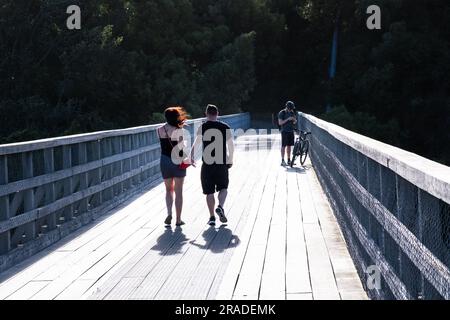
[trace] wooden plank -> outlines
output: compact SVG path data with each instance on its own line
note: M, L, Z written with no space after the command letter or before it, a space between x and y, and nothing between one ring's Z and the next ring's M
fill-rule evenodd
M134 230L134 228L130 236L130 237L121 242L119 246L103 248L106 252L110 252L107 256L96 264L86 272L81 275L80 279L89 280L97 280L103 276L106 273L134 248L138 244L146 239L152 234L154 230L148 229L140 229Z
M283 172L278 175L277 185L273 207L273 212L270 227L261 282L260 294L259 299L264 300L286 300L286 294L286 216L287 212L286 183L286 172Z
M13 294L7 297L6 300L27 300L37 293L49 284L49 282L45 281L31 281L19 290L17 291Z
M67 289L57 296L56 296L55 300L81 300L83 293L87 291L95 282L95 280L94 280L77 279L67 287Z
M300 202L300 192L297 181L297 172L288 172L288 186L287 191L288 199L287 208L288 212L287 217L287 236L286 269L286 286L287 294L308 293L312 292L309 273L308 260L306 247L303 228L301 207Z
M243 263L233 295L233 299L245 299L259 297L259 293L268 236L270 223L273 211L272 211L275 188L276 178L280 170L273 170L267 181L258 215Z
M299 300L297 301L304 300L313 300L313 298L312 293L289 293L291 294L287 294L287 300Z
M304 228L309 260L309 267L314 300L339 300L340 296L338 291L334 273L330 262L330 258L328 252L319 224L305 224Z
M12 275L6 279L2 279L2 282L0 284L0 301L11 295L18 290L28 283L32 281L37 275L46 270L55 263L56 263L61 259L65 257L68 253L66 252L51 252L51 250L45 250L37 255L37 257L33 257L28 260L32 260L36 259L37 261L31 264L29 267L23 266L25 263L23 263L3 273L2 276L8 274ZM26 263L32 263L30 261L26 261Z
M298 173L297 177L300 194L301 207L303 222L305 224L311 224L318 223L317 213L316 213L312 198L311 192L308 185L307 181L306 172L303 172L299 174ZM310 168L309 165L309 161L307 159L306 168ZM312 169L305 169L310 170Z
M105 297L105 300L123 300L128 299L131 295L142 282L144 280L140 277L136 278L132 278L124 277L119 279L119 283L114 287L114 291L109 294Z
M64 272L58 277L50 282L46 287L31 298L31 299L36 300L50 300L54 299L70 285L74 281L84 272L94 265L106 256L106 253L101 251L93 251L92 253L80 262L74 265L68 270Z
M367 295L364 290L354 264L349 253L343 236L341 232L337 221L335 217L314 171L310 171L307 175L310 188L312 192L313 198L317 211L321 227L335 275L337 285L342 299L351 299L355 297L367 299Z

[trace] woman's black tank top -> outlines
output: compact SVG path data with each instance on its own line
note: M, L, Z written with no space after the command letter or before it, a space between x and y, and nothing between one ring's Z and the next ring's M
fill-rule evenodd
M163 138L159 137L161 146L161 154L167 156L167 157L171 157L173 148L178 145L179 142L177 141L172 140L168 138ZM158 130L158 134L159 136L159 132Z

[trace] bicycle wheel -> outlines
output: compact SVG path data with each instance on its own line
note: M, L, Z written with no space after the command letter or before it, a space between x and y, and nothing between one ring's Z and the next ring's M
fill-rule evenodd
M295 165L295 161L297 157L300 153L299 154L300 148L300 143L301 142L297 141L294 146L293 150L292 159L290 164L291 168Z
M305 140L303 145L301 149L301 153L300 158L301 165L304 165L306 161L308 155L309 149L309 141L307 140Z

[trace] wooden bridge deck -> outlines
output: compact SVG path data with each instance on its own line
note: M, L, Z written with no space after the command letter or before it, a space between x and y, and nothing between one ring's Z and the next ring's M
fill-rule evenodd
M299 300L322 299L367 299L336 221L310 164L303 168L287 169L279 166L279 137L268 136L272 146L261 150L253 148L255 141L252 137L240 140L234 167L231 171L229 196L226 206L229 223L212 228L207 225L208 213L200 188L199 169L189 169L185 187L185 204L183 218L187 224L181 228L165 229L162 223L165 217L164 188L159 181L150 189L117 208L99 220L0 275L0 299L240 299L294 299Z

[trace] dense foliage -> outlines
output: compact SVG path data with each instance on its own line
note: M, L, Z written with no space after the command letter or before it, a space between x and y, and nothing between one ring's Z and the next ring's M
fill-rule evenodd
M450 29L447 25L450 18L450 3L446 0L151 0L0 0L0 143L97 130L141 125L161 120L161 111L169 104L182 104L194 116L200 116L204 105L211 102L219 105L225 114L245 110L263 113L276 112L287 99L292 99L304 110L362 133L445 163L450 163L450 77ZM366 28L366 7L376 3L382 8L382 30L372 32ZM328 78L332 35L337 25L339 29L339 49L337 75L331 82ZM66 29L66 7L76 3L82 8L82 30ZM336 108L325 114L328 103Z

